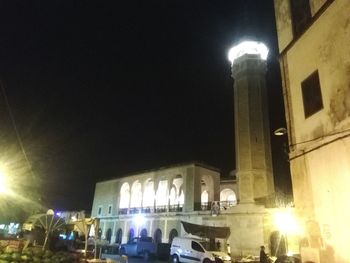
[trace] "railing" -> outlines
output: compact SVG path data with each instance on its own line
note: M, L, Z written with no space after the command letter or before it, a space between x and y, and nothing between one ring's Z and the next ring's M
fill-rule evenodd
M168 206L166 205L151 207L152 206L146 207L121 208L119 210L119 215L133 214L137 214L141 213L145 214L154 213L175 212L182 212L183 210L183 204L177 204L175 205L170 205ZM196 202L198 203L194 203L194 211L211 211L213 207L213 202ZM215 201L215 206L216 204L218 210L225 210L229 208L237 205L237 202L233 201Z
M203 202L199 203L199 202L194 204L194 210L197 211L208 211L212 210L212 207L214 210L213 204L217 206L216 210L217 209L221 210L225 210L229 208L237 205L237 202L233 201L216 201L214 202Z
M237 201L220 201L220 210L225 210L229 208L237 205Z
M183 211L183 204L178 204L176 205L171 205L167 206L167 205L151 207L142 207L124 208L120 208L118 214L120 215L133 214L137 214L141 213L145 214L154 213L175 212L179 212Z
M170 205L169 208L169 212L181 212L183 209L183 205L177 204L179 205Z
M128 214L128 208L119 208L119 214L123 215L124 214Z

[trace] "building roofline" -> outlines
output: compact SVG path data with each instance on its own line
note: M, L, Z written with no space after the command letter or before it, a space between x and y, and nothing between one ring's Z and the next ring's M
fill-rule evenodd
M102 180L95 182L98 183L105 182L117 179L126 178L124 177L134 176L146 173L154 172L158 171L163 170L180 167L184 166L188 166L192 165L196 166L210 170L220 173L221 171L220 169L213 166L211 166L202 162L196 161L188 161L190 162L186 162L169 165L161 166L157 168L148 169L131 172L129 172L119 176L115 176Z

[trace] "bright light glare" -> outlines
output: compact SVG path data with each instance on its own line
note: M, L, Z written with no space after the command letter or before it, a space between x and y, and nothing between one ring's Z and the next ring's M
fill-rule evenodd
M293 252L289 251L287 252L287 256L291 257L292 255L293 257Z
M279 211L274 215L275 221L275 223L277 227L282 233L289 234L293 233L295 234L300 232L299 226L298 225L291 211Z
M262 42L250 41L244 41L230 49L229 54L228 52L228 57L232 64L238 58L246 54L259 55L261 55L260 56L262 60L266 60L268 55L269 50L268 49L265 44L261 43Z
M95 237L95 226L92 224L90 228L89 235L91 237Z
M142 214L138 214L134 217L134 221L137 225L138 226L142 226L145 222L145 218Z
M8 194L10 193L9 186L10 188L8 178L3 167L0 166L0 194Z

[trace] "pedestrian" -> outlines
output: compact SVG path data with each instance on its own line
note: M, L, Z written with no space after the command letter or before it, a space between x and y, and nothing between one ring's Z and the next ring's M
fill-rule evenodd
M221 251L221 244L219 240L217 240L216 247L217 245L217 250L220 251Z
M269 262L267 254L265 252L265 248L266 247L262 246L260 248L260 263L267 263Z

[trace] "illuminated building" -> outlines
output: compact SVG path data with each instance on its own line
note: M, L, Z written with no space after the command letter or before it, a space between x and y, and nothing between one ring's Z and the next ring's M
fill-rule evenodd
M308 260L314 262L350 262L350 251L348 247L350 240L350 231L348 224L350 217L350 213L347 208L350 195L348 188L350 181L350 137L350 44L350 4L348 0L274 0L280 55L280 60L289 144L289 155L296 212L303 223L304 233L300 240L300 245L303 262Z
M241 203L253 203L256 198L268 198L274 195L274 186L272 170L272 161L270 143L270 131L268 114L267 93L265 84L266 62L268 54L268 50L264 43L253 41L243 41L231 48L229 55L229 59L232 64L232 76L234 79L234 101L235 141L236 165L239 188L240 189L239 198Z
M96 183L92 212L92 217L100 217L101 238L113 243L120 243L125 242L134 236L143 235L152 236L156 242L170 243L173 237L186 235L180 221L207 226L222 226L229 227L231 234L227 240L217 240L226 248L225 244L229 243L232 256L246 255L258 255L261 244L274 249L275 253L279 245L276 240L280 238L280 232L287 233L290 229L279 221L275 222L275 214L281 218L287 218L291 222L293 218L292 212L285 217L280 216L274 208L267 208L266 204L274 195L274 189L271 160L270 139L265 82L266 62L268 51L267 47L262 43L254 41L243 41L232 48L229 53L229 58L232 64L232 76L235 81L234 88L236 157L237 169L236 173L237 179L220 179L220 172L216 169L202 164L194 163L178 165L128 175L121 177Z

